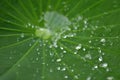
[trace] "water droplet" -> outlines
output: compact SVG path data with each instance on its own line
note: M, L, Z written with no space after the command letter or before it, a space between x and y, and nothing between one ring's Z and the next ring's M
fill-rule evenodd
M24 33L21 33L20 37L21 35L21 38L24 38Z
M74 69L71 69L71 72L74 72Z
M10 55L9 59L11 60L12 58Z
M83 48L83 51L86 51L86 48Z
M98 51L100 54L102 52L100 48Z
M74 54L77 54L79 52L75 51Z
M19 64L16 66L21 67L21 65Z
M68 76L64 76L64 78L68 78Z
M32 46L31 42L29 45L30 46Z
M37 48L36 51L39 51L39 48Z
M89 43L93 42L91 41L90 39Z
M86 80L91 80L91 76L88 76Z
M41 76L42 79L46 78L44 77L46 76Z
M63 37L63 38L67 38L67 35L66 35L64 36Z
M102 57L101 55L98 59L100 62L104 59Z
M103 37L100 41L100 42L105 43L106 41Z
M61 67L57 67L57 70L61 70Z
M104 63L100 64L100 67L106 68L108 65L107 63Z
M62 50L65 48L61 47L59 48Z
M37 57L36 60L37 61L40 59Z
M79 79L77 75L74 75L74 77L75 79Z
M66 53L65 49L63 52L64 53Z
M50 69L50 72L53 72L53 69Z
M77 20L79 21L83 19L83 17L82 16L78 16Z
M41 52L36 53L39 55L40 53Z
M109 76L108 78L107 76L107 80L114 80L114 77L113 76Z
M98 67L99 66L95 65L94 68L97 69Z
M97 65L93 65L95 66L91 69L94 70L98 68L98 66Z
M78 50L82 48L82 45L80 43L78 46L77 45L75 49Z
M60 62L61 60L62 59L57 59L56 62Z
M67 69L65 67L61 69L61 71L65 71Z
M36 77L38 75L34 74L33 73L33 77Z
M87 54L86 53L85 58L90 59L92 59L91 54Z

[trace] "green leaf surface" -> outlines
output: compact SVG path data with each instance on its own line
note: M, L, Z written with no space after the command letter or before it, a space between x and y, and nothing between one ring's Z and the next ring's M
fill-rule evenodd
M120 0L1 0L0 5L0 80L119 80L120 78Z

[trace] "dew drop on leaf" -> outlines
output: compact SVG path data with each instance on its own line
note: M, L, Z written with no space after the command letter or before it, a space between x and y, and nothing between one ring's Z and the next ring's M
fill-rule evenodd
M77 45L75 49L78 50L82 48L82 45L80 43L78 46Z
M75 80L76 79L78 79L80 78L76 75L74 75Z
M102 56L100 56L99 59L100 63L103 59Z
M61 70L61 67L57 67L57 70Z
M65 67L61 69L61 71L65 71L67 69Z
M107 68L108 64L107 63L104 63L100 64L100 67Z
M88 76L86 80L91 80L91 76Z
M107 76L107 80L114 80L114 77L113 76L109 76L108 78Z
M56 62L60 62L62 60L60 58L56 60Z
M100 42L105 43L106 41L103 37L100 41Z
M85 57L87 59L92 59L92 58L91 54L86 54Z
M21 38L24 38L24 33L21 33L20 37L21 35Z
M68 76L64 76L64 78L68 78Z

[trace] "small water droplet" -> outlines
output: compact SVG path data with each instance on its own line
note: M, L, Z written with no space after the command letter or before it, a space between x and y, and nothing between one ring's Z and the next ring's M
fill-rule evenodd
M50 69L50 72L53 72L53 69Z
M91 80L91 76L88 76L86 80Z
M20 37L21 35L21 38L24 38L24 33L21 33Z
M114 80L114 77L113 76L109 76L108 78L107 76L107 80Z
M100 54L102 52L100 48L98 51Z
M75 49L78 50L82 48L82 45L80 43L78 46L77 45Z
M93 42L91 41L90 39L89 43Z
M21 67L21 65L19 64L16 66Z
M42 79L46 78L44 77L46 76L41 76Z
M90 59L92 59L91 54L87 54L86 53L85 58Z
M36 60L37 61L40 59L37 57Z
M68 78L68 76L64 76L64 78Z
M36 53L39 55L40 53L41 52Z
M100 42L105 43L106 41L103 37L100 41Z
M57 67L57 70L61 70L61 67Z
M29 45L30 46L32 46L31 42Z
M12 58L10 55L9 59L11 60Z
M39 51L39 48L37 48L36 51Z
M66 53L65 49L63 52L64 53Z
M65 67L61 69L61 71L65 71L67 69Z
M86 48L83 48L83 51L86 51Z
M71 69L71 72L74 72L74 69Z
M77 54L79 52L75 51L74 54Z
M56 60L56 62L60 62L62 60L60 58Z
M103 59L101 55L98 59L100 62L104 60Z
M100 67L106 68L108 65L107 63L104 63L100 64Z
M95 66L91 69L94 70L98 68L98 66L97 65L93 65Z
M74 75L74 77L75 79L79 79L77 75Z
M61 47L59 48L62 50L65 48Z

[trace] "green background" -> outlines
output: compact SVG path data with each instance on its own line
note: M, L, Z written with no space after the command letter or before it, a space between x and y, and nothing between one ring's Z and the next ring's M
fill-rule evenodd
M120 0L1 0L0 3L0 80L119 80L120 78ZM60 38L57 42L57 47L50 47L55 42L51 40L43 40L35 36L35 30L36 30L35 26L42 27L44 28L45 21L42 19L46 11L50 12L55 11L67 17L71 21L71 25L68 27L72 30L66 32L62 34ZM76 50L77 45L81 45L80 49ZM54 24L58 22L53 22Z

